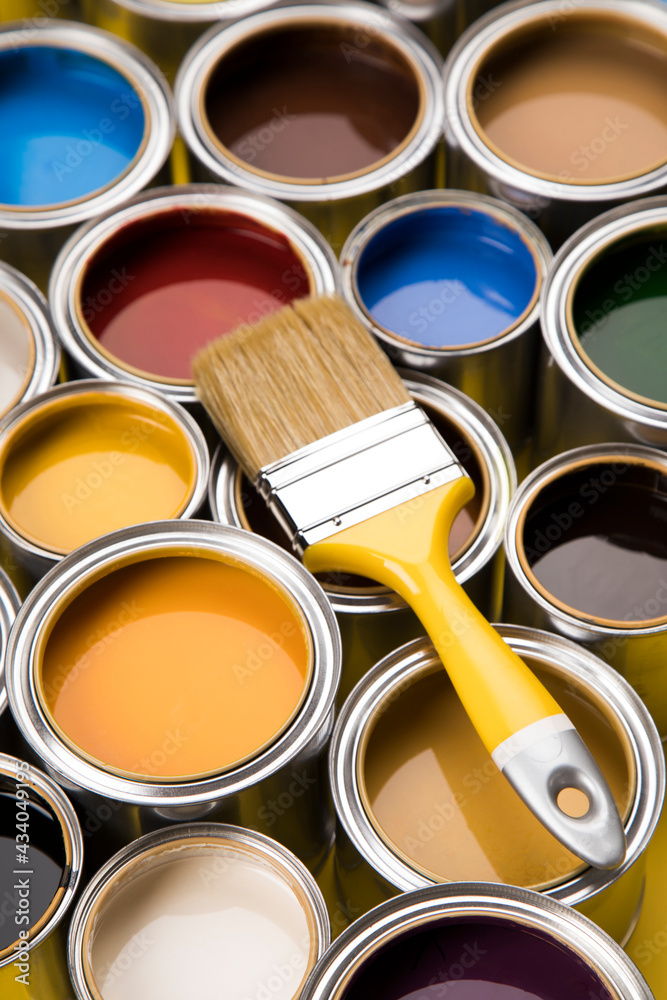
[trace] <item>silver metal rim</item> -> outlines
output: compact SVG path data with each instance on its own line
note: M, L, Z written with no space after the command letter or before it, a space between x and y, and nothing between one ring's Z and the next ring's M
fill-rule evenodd
M517 543L519 518L523 509L532 503L548 479L555 473L562 471L573 462L599 462L618 455L639 461L648 460L661 466L667 476L667 453L633 443L606 443L580 447L559 454L532 471L523 481L511 501L506 523L504 543L506 557L512 572L530 598L548 613L550 617L557 620L570 638L581 641L612 636L629 638L662 634L666 630L664 625L643 626L639 623L628 627L598 624L583 616L573 616L549 601L535 588L527 577L519 559Z
M378 189L398 180L421 163L432 151L441 137L444 109L441 74L442 58L429 40L409 22L394 16L384 9L360 0L350 1L323 0L318 4L283 6L260 12L223 27L214 26L192 46L181 65L175 81L175 93L180 129L189 148L211 173L222 181L259 191L263 194L293 202L318 202L358 196ZM325 184L298 184L265 177L241 166L223 154L212 141L200 118L198 103L204 81L211 68L235 45L266 29L307 23L344 24L381 37L400 51L418 74L425 90L425 106L422 124L407 146L393 159L362 176Z
M172 0L113 0L114 4L145 17L166 22L180 23L207 24L214 21L229 20L248 15L266 7L274 0L212 0L208 3L179 3Z
M388 8L393 12L419 25L425 21L435 17L444 17L451 12L451 0L431 0L431 2L421 3L404 2L404 0L378 0L382 7Z
M503 624L495 626L504 639L519 656L532 658L560 675L604 696L613 708L633 754L637 775L637 793L626 824L627 854L623 865L610 872L589 868L572 879L538 893L571 906L593 897L624 874L645 850L656 827L665 793L665 762L659 735L646 707L629 685L615 670L589 652L571 641L544 631ZM411 868L392 852L367 819L356 781L356 764L364 725L371 711L385 699L388 691L394 689L423 667L437 661L436 653L426 637L408 643L376 664L357 685L340 712L332 738L329 761L330 780L336 813L352 842L380 875L403 892L433 884L433 880Z
M488 475L488 510L486 518L473 542L453 566L458 583L465 583L490 561L500 546L510 499L516 487L517 477L514 461L508 445L494 421L476 404L461 392L430 376L398 368L408 390L418 403L431 405L461 427L483 457ZM219 446L213 458L209 489L209 502L213 520L242 527L238 509L236 490L238 466L223 446ZM400 596L384 588L373 588L368 593L323 586L335 613L382 613L407 609L407 604Z
M78 995L86 1000L95 1000L95 996L88 988L83 971L83 938L92 907L100 891L119 877L128 864L140 858L146 851L163 846L167 848L171 843L192 838L204 838L253 848L286 875L292 884L297 886L309 904L314 918L318 959L323 955L330 943L330 923L325 903L315 879L295 855L276 841L260 833L231 825L211 823L178 824L144 835L122 849L101 867L86 887L78 902L71 921L68 942L68 961L70 974Z
M544 283L553 255L546 237L529 218L517 209L494 198L481 194L448 189L444 190L422 191L402 196L386 203L368 214L355 228L345 242L340 255L342 288L347 301L363 324L384 344L403 347L413 354L428 358L440 358L468 356L486 353L521 336L537 322L540 314L540 304L537 300L530 311L516 327L483 344L441 350L391 336L363 309L355 285L356 273L360 257L372 239L389 224L402 217L436 207L464 207L499 219L528 241L539 266L538 278Z
M472 70L482 55L502 37L529 23L570 14L572 9L563 7L563 0L515 0L481 17L463 33L453 47L446 61L444 72L445 96L445 132L449 142L460 149L479 167L494 178L495 183L506 186L516 192L528 192L534 197L584 203L636 198L660 189L667 183L667 163L634 179L607 183L577 185L541 178L512 166L487 147L471 123L467 108L466 96ZM667 38L667 13L662 4L648 0L640 4L633 0L577 0L576 13L621 14L646 26L661 28Z
M9 633L21 604L20 598L10 579L4 571L0 569L0 721L3 714L8 708L8 701L5 683L5 658Z
M28 744L63 783L118 801L155 807L189 806L215 801L248 788L281 769L305 749L327 723L333 705L341 669L341 639L333 612L320 586L298 561L274 544L240 529L199 520L188 521L159 521L113 532L80 548L57 564L32 590L19 611L8 641L6 657L6 680L9 703L17 724ZM272 745L249 761L227 773L189 782L152 783L113 774L81 758L56 735L38 704L34 680L34 647L54 616L57 605L85 587L86 583L132 556L167 554L211 554L228 557L272 580L297 603L310 632L314 669L309 690L296 718Z
M663 225L667 234L667 197L662 196L627 204L604 213L577 231L558 251L543 290L542 303L542 326L544 338L553 357L566 376L587 396L625 420L640 421L643 425L664 429L667 425L667 409L645 403L615 389L587 366L581 355L574 346L568 327L566 306L568 293L573 280L580 269L604 247L624 237L654 225Z
M29 325L35 343L35 362L31 378L22 395L21 402L47 390L57 379L61 357L60 345L56 338L46 300L36 285L24 275L9 264L0 261L0 291L4 292L16 305Z
M179 429L188 443L194 462L194 480L192 494L178 520L187 520L198 512L206 497L210 470L210 461L208 447L202 431L194 419L180 406L152 389L118 382L87 379L58 385L14 408L0 422L0 451L6 437L29 415L53 400L64 398L73 398L90 393L121 397L130 403L135 402L141 403L165 414ZM34 543L18 533L0 510L0 532L10 539L15 548L34 557L56 563L65 557Z
M358 966L403 931L426 926L447 917L503 919L542 932L574 953L610 985L618 1000L653 1000L653 995L637 969L620 947L591 921L570 908L542 895L515 887L478 882L461 882L448 885L431 886L388 901L360 917L334 941L307 983L299 1000L339 1000L343 983Z
M0 225L7 229L38 230L76 224L123 202L150 182L168 157L175 135L174 102L166 81L155 64L137 48L122 41L111 33L84 24L52 19L47 26L31 29L26 39L25 30L13 23L0 30L0 50L17 50L25 46L50 46L76 49L109 64L125 76L144 103L146 145L125 172L105 189L69 204L38 209L0 208Z
M49 300L56 331L65 348L79 366L92 376L102 379L113 378L154 389L180 403L193 404L197 401L194 384L169 383L130 371L98 352L84 332L76 313L76 293L77 283L89 259L116 233L129 224L156 214L179 208L196 210L204 208L238 212L286 235L294 247L304 258L311 269L315 286L312 291L313 295L334 293L338 286L338 266L334 253L316 228L296 212L274 200L235 188L221 185L193 184L156 188L137 196L118 209L114 209L80 227L65 243L54 264L49 285Z
M72 860L68 881L65 887L65 891L56 909L49 920L35 938L29 942L30 950L37 948L52 932L54 928L63 918L72 901L81 877L83 857L83 837L79 821L72 805L57 784L42 771L30 764L28 772L32 786L52 809L61 826L69 837L72 850ZM0 775L16 781L18 759L0 752ZM0 967L4 967L14 961L11 955Z

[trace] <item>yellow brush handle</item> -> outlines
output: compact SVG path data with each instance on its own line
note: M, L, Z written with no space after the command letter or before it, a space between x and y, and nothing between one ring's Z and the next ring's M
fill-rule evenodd
M304 563L313 572L337 569L369 577L397 591L418 615L445 666L466 711L490 754L504 741L532 723L563 712L556 701L475 607L455 579L448 556L448 538L454 516L473 493L471 481L466 477L440 487L404 505L375 516L357 525L342 529L329 539L311 545L305 552Z

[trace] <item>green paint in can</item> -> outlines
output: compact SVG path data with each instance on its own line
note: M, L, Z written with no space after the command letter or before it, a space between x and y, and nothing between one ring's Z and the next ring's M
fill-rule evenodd
M608 245L597 253L573 287L569 299L571 316L578 340L575 344L602 377L626 394L633 394L660 406L667 406L667 224L641 230Z

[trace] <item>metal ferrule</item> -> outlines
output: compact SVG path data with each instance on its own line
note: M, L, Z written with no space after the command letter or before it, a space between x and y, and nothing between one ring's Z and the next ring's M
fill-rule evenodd
M647 28L656 30L667 36L667 10L662 3L638 3L634 0L581 0L568 4L561 0L543 0L531 3L526 0L514 0L482 16L465 31L451 50L445 65L445 131L447 150L447 187L476 190L505 200L534 220L555 248L581 226L602 212L624 201L657 193L667 185L667 164L630 179L586 184L573 184L534 175L511 164L491 149L474 126L470 113L470 104L488 98L488 85L482 79L479 93L474 93L474 80L481 61L497 43L515 33L518 40L525 26L542 24L549 32L557 30L560 23L590 16L604 18L611 12Z
M416 403L409 402L358 422L263 468L256 479L256 487L291 538L294 550L302 556L308 546L431 491L447 483L467 475L430 420ZM313 511L318 511L318 518L312 520Z
M635 789L625 824L627 851L623 865L609 871L588 867L558 880L558 871L554 865L555 883L541 890L540 894L582 911L618 942L627 942L638 918L643 896L646 866L646 849L657 826L665 791L665 768L663 751L658 732L643 702L616 670L573 642L545 631L505 624L495 626L514 652L565 682L578 699L602 706L625 752ZM379 662L359 682L340 710L331 743L329 766L333 798L337 816L336 867L340 896L353 904L357 915L398 894L441 881L401 856L370 820L359 784L358 763L369 720L414 683L415 679L442 668L431 643L424 637L403 646ZM451 788L469 796L468 786Z
M155 180L164 165L172 146L175 130L173 99L166 81L155 65L144 53L111 34L85 24L55 20L45 25L45 18L39 18L39 24L26 31L25 26L14 22L0 29L0 50L15 50L35 46L51 46L80 51L109 64L125 77L141 101L145 117L143 143L128 168L105 187L73 201L53 206L0 206L0 242L3 260L13 264L45 290L53 260L74 227L100 213L120 205Z
M667 448L667 406L653 405L650 400L635 395L603 378L587 363L575 344L578 339L570 318L568 304L574 288L594 257L601 251L611 249L625 237L651 231L660 226L667 232L667 197L662 196L631 203L610 211L583 227L568 240L556 255L543 289L541 322L544 336L535 449L536 463L574 447L608 441L630 441L663 449Z

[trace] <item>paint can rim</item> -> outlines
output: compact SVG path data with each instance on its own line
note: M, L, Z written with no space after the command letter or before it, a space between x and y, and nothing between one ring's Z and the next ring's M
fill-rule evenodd
M610 666L590 652L570 640L546 631L515 625L498 624L494 626L518 655L537 659L558 676L574 680L605 697L613 709L624 739L633 755L636 774L636 793L626 822L627 854L622 866L612 871L600 871L591 867L541 891L539 895L574 906L595 896L620 878L645 851L656 827L665 795L666 771L662 745L655 725L645 705L626 681ZM355 847L380 876L402 892L433 884L433 880L402 860L378 833L366 814L357 782L357 759L364 731L373 710L386 701L388 689L400 690L400 685L438 659L428 639L418 637L381 659L358 683L339 712L330 747L329 774L337 817Z
M225 183L233 184L295 203L329 202L363 195L382 188L399 179L423 162L435 148L442 135L442 119L444 111L441 76L442 58L430 40L410 23L364 0L322 0L320 4L279 5L222 26L215 25L201 36L187 53L178 71L174 87L180 129L188 147L213 176ZM278 27L300 24L352 25L384 38L412 67L423 93L423 111L421 123L405 147L390 155L378 166L372 164L359 175L327 183L262 175L233 160L219 149L208 134L200 112L199 101L206 78L225 53L255 34L259 35Z
M26 276L8 263L0 261L0 295L4 294L21 314L30 330L34 346L34 362L31 375L22 392L12 406L16 406L51 388L58 376L61 358L60 344L56 336L46 299L37 286ZM5 412L3 418L11 411L12 407Z
M386 202L372 211L352 230L341 251L340 260L343 293L359 319L388 350L406 350L419 358L445 360L451 357L466 357L491 351L523 335L537 322L540 314L539 294L545 282L553 256L548 240L533 222L522 212L510 205L490 196L469 191L450 189L433 190L407 194ZM519 237L530 253L535 266L536 286L533 296L521 315L506 329L497 335L477 343L443 347L429 346L405 338L389 330L377 322L362 302L356 276L362 253L382 230L399 219L431 209L460 207L486 215L510 229Z
M667 427L667 402L654 401L637 395L598 373L575 344L571 319L571 297L576 279L597 255L613 248L614 242L653 226L663 225L667 234L667 196L639 200L616 207L598 216L575 232L556 253L544 285L541 300L541 320L543 337L551 355L567 378L591 400L625 420L636 421L647 427L663 430Z
M316 961L323 955L330 943L330 922L324 899L315 879L305 866L290 850L266 835L230 824L198 822L171 826L145 834L118 851L97 871L80 896L72 916L68 938L68 967L77 995L84 1000L99 1000L102 994L89 982L84 955L85 941L88 925L95 917L97 899L102 892L121 883L124 876L131 875L134 867L138 867L147 854L163 849L167 852L175 843L187 845L187 840L219 842L221 847L229 845L240 853L245 849L281 875L303 908L314 938L312 943Z
M517 887L469 881L428 887L412 891L382 903L371 911L361 916L335 940L312 974L301 996L301 1000L341 1000L352 976L362 964L404 931L427 926L449 916L488 918L507 921L529 929L534 928L575 954L600 977L604 985L610 985L616 1000L652 1000L653 995L636 967L616 942L590 920L568 906L535 892Z
M605 202L640 197L662 189L667 181L667 162L641 174L625 179L585 184L572 184L531 173L497 154L485 143L472 122L468 107L469 86L481 60L500 39L525 25L569 16L561 0L512 0L485 14L467 28L453 46L446 60L443 75L445 98L445 134L449 146L463 152L479 169L492 178L493 185L499 192L506 191L517 206L525 199L527 209L536 198L577 203ZM636 4L635 0L577 0L576 16L613 14L638 23L649 29L661 29L667 40L667 11L658 3Z
M44 802L49 806L62 831L66 857L66 867L64 873L66 881L60 885L64 890L55 908L36 936L28 941L31 951L37 948L53 931L63 918L72 903L82 875L83 853L83 836L80 824L74 808L58 784L47 774L39 768L30 763L25 771L28 776L31 786L35 788ZM9 754L0 753L0 776L15 781L17 780L17 764L27 763ZM11 955L0 963L0 969L10 964L15 956Z
M50 570L32 589L20 609L9 637L5 659L6 684L11 712L25 740L63 784L126 803L162 809L213 804L256 784L293 760L316 739L329 720L341 673L341 640L336 620L325 594L314 579L294 557L267 540L237 528L200 520L180 521L156 521L112 532L75 550ZM223 559L245 567L274 584L296 604L310 635L312 680L298 715L271 745L238 768L196 780L185 779L161 783L123 776L92 763L59 738L39 705L35 679L37 647L60 610L89 584L117 568L137 560L183 554Z
M67 401L83 396L107 397L144 406L164 415L180 433L190 452L193 464L193 474L188 498L182 511L175 520L188 520L198 512L205 500L210 470L209 451L203 432L192 416L182 407L150 388L121 382L92 379L82 379L56 385L12 409L0 422L0 453L7 439L18 431L23 420L39 415L40 410L62 402L61 411L65 408ZM48 547L22 533L7 515L4 503L0 498L0 531L21 556L49 564L56 564L68 554Z
M522 530L523 517L543 488L574 469L590 464L597 465L620 459L638 466L659 467L667 477L667 455L664 451L637 444L605 442L601 444L587 445L560 453L538 466L521 483L511 499L504 531L504 548L509 567L522 588L532 600L539 605L569 638L579 641L603 640L612 636L622 639L628 639L665 633L665 615L653 622L649 619L626 622L592 617L551 598L543 588L537 587L526 571L525 558L522 554L523 547L518 540Z
M338 289L338 266L334 253L316 228L291 208L267 197L227 185L215 184L189 184L154 188L140 194L79 227L63 246L54 264L49 285L49 302L57 335L66 351L87 374L104 380L110 378L159 391L173 401L188 405L198 404L194 383L154 377L122 365L95 348L94 337L87 335L78 316L77 291L81 277L91 257L103 250L104 245L128 225L170 212L208 210L241 214L269 229L274 229L286 237L296 256L303 260L308 271L312 274L313 294L332 294Z
M37 231L78 224L114 206L119 206L149 183L166 161L176 133L174 100L165 78L153 61L137 47L102 29L78 22L52 19L49 24L31 29L27 39L24 29L11 22L0 28L0 49L12 52L36 46L71 49L110 66L128 81L141 101L144 114L144 131L141 145L126 168L106 185L70 202L35 207L0 205L0 226L8 230Z
M112 0L116 5L134 13L148 18L177 25L185 23L204 24L216 21L236 19L265 8L270 0L209 0L211 2L181 3L176 0Z

